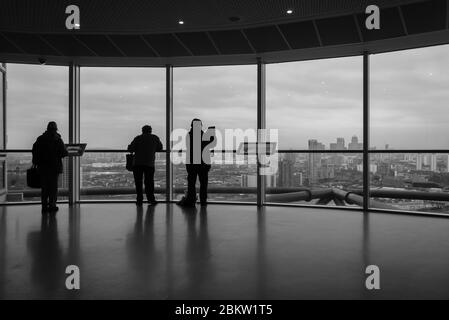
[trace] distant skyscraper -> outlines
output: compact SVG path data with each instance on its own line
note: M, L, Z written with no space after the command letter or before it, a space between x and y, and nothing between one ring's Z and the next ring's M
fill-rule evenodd
M335 168L333 165L325 164L320 167L319 176L320 179L331 179L335 178Z
M416 170L418 171L422 171L423 163L423 156L420 154L418 154L416 160Z
M446 165L446 172L449 172L449 155L445 155Z
M294 163L289 160L285 159L281 161L279 165L279 175L278 186L283 187L292 187L293 185L293 165Z
M345 143L345 139L343 138L337 138L337 142L335 143L331 143L330 146L330 150L346 150Z
M318 182L319 178L319 170L321 163L321 154L317 153L310 153L308 156L308 174L309 184L315 183ZM316 140L312 139L314 140L309 140L308 144L309 146L309 150L325 150L325 146L321 143Z
M433 155L430 155L430 171L435 172L437 172L437 156L435 154L431 154Z
M340 151L341 148L341 150L345 150L346 149L345 144L345 139L343 138L337 138L337 147Z
M348 149L351 150L363 150L363 144L358 142L358 138L357 136L353 136L351 139L351 141L348 145Z
M303 174L304 173L300 172L296 174L295 177L295 182L296 182L295 186L302 186L303 184Z
M257 187L257 176L255 175L251 175L243 174L241 177L241 186L244 187Z
M423 163L424 166L430 166L430 155L422 155Z

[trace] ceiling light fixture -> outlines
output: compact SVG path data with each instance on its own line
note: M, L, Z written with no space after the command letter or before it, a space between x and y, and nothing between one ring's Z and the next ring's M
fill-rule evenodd
M181 26L182 24L183 26L184 22L183 20L179 20L178 22Z
M285 12L290 15L291 14L293 13L293 10L291 9L289 9Z

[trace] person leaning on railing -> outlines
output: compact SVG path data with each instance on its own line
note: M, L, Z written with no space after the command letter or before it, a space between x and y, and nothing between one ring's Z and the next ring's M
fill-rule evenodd
M153 205L157 204L154 194L155 153L163 150L163 146L158 136L152 134L152 127L148 125L142 126L142 135L136 136L128 147L129 152L134 153L133 168L133 174L137 193L136 204L140 206L143 202L142 180L144 180L146 196L149 204Z

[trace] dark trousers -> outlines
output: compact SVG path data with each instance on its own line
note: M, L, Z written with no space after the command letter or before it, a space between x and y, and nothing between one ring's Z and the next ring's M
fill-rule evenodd
M41 200L42 206L45 210L48 207L55 207L57 202L58 182L59 173L40 171L41 183Z
M137 196L137 201L139 202L143 201L143 192L142 183L144 180L145 187L145 191L147 199L149 202L155 201L154 190L154 178L155 168L148 166L142 166L138 165L133 168L133 172L136 190Z
M200 185L200 203L206 203L207 199L208 178L208 174L210 169L210 165L196 165L187 165L186 167L188 175L187 174L188 190L188 199L192 201L196 200L196 182L198 176Z

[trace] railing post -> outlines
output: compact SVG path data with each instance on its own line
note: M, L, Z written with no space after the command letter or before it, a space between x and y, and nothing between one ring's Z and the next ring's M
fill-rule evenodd
M257 129L266 129L266 66L259 57L257 64ZM263 206L265 199L265 176L261 175L261 168L259 163L258 154L257 157L257 206ZM260 134L257 135L258 142L264 142L264 139L261 140Z
M172 201L173 197L173 166L170 158L171 158L172 143L170 137L171 133L173 129L173 67L170 65L166 65L166 141L165 145L166 151L166 201L168 202Z
M69 143L80 143L80 66L72 63L69 67ZM68 170L69 176L69 204L74 204L80 202L80 157L70 157L68 160L68 167L64 170Z
M369 110L370 96L370 73L369 75L370 67L370 56L368 52L364 52L363 57L363 208L365 213L369 210L370 193L370 158L369 160L370 132L369 126L370 124Z

